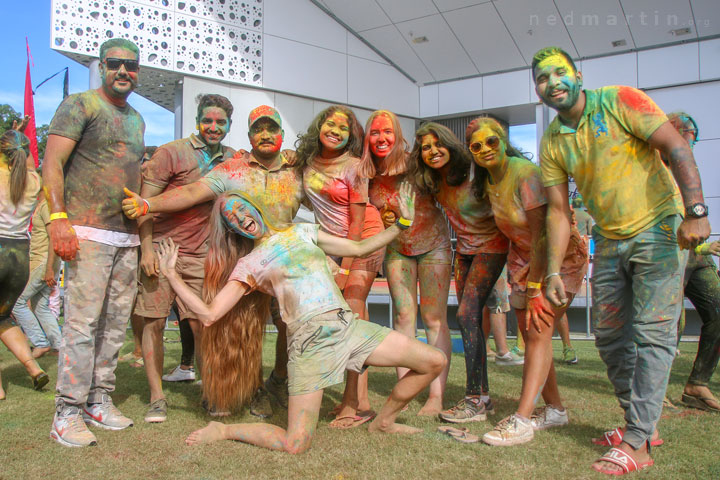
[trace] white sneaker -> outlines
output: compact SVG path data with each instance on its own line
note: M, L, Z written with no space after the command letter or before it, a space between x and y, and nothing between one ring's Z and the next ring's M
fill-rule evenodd
M518 355L511 351L508 351L505 355L496 355L495 359L495 363L500 366L523 365L524 363L524 358Z
M83 408L82 415L85 422L100 428L108 430L121 430L133 426L133 421L121 413L114 405L109 395L102 395L102 399L101 403L88 404Z
M535 409L531 417L531 423L534 430L542 430L554 427L566 426L569 422L567 408L561 411L549 405L546 405Z
M76 447L93 446L97 444L96 438L93 433L89 430L83 421L78 407L66 407L60 412L56 412L53 421L50 434L51 438L62 445L69 447Z
M162 381L174 382L191 381L195 381L195 371L193 367L186 370L181 368L179 365L168 374L162 376Z
M495 446L510 446L530 442L534 437L534 431L530 420L524 420L514 414L499 422L493 430L483 435L482 439L484 443Z

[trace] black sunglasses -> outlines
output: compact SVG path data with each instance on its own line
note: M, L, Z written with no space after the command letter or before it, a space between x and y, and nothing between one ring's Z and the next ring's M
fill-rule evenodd
M484 144L488 146L488 147L492 149L496 149L499 147L500 141L499 137L495 136L490 136L485 140ZM475 142L469 145L469 149L473 154L477 154L481 151L483 146L483 142Z
M122 65L124 65L126 71L131 72L137 72L139 69L139 61L137 60L130 59L110 58L106 58L104 62L108 70L119 70Z

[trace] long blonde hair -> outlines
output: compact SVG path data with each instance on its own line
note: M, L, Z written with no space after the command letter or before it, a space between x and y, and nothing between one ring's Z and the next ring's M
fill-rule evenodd
M257 290L242 297L230 311L214 324L204 329L202 340L202 356L203 397L211 408L221 411L235 410L247 402L262 382L262 345L265 324L269 316L271 297ZM205 263L206 275L203 290L203 300L209 304L226 284L239 259L250 253L254 245L253 241L233 231L223 213L226 204L232 197L240 197L257 208L266 224L273 230L280 231L290 226L274 224L262 204L240 192L235 191L222 194L213 206L210 222L209 250Z

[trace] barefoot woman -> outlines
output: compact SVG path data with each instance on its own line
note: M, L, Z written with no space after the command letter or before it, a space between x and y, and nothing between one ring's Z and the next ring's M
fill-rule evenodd
M210 292L225 284L208 305L190 291L174 271L177 249L170 241L160 247L161 268L176 292L206 326L242 321L239 315L243 311L247 321L264 322L268 308L248 310L245 300L263 293L277 296L283 320L287 323L289 365L289 405L287 430L268 424L248 424L226 425L214 422L190 435L186 441L190 445L224 439L231 439L289 453L301 453L309 448L316 426L324 388L341 383L346 369L360 372L365 365L404 367L411 369L397 384L379 414L370 426L370 430L392 433L417 433L418 429L394 424L399 410L431 382L445 366L446 360L442 352L384 327L355 319L337 286L327 265L325 254L353 257L366 255L388 244L414 216L414 200L407 185L401 191L402 221L377 235L359 242L333 236L320 230L317 225L302 224L275 226L263 212L263 207L234 192L218 199L213 211L211 240L224 239L211 244L208 266L219 260L209 271L206 288ZM241 375L254 375L255 371L247 368ZM227 343L238 350L242 342ZM244 367L236 363L226 367Z
M412 227L400 235L387 247L384 264L389 287L394 315L393 325L396 330L410 337L415 337L418 307L418 282L420 297L420 312L429 344L441 349L450 360L451 349L450 334L447 322L447 304L450 281L452 255L447 224L431 195L427 193L417 195L415 218ZM398 204L398 189L408 170L407 144L404 138L396 115L386 110L379 110L371 114L366 124L365 144L361 168L369 168L361 173L370 178L369 195L371 203L380 210L383 223L388 226L394 223L399 215ZM443 408L443 398L449 367L449 361L448 366L431 384L428 399L417 415L438 415ZM406 369L398 369L398 378L405 374Z

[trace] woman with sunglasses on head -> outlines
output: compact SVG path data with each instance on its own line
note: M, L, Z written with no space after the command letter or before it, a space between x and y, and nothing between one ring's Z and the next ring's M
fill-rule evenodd
M428 344L441 349L449 360L452 351L449 329L447 323L447 303L450 280L452 255L448 228L443 215L430 194L417 192L414 225L399 235L386 249L384 268L392 301L394 330L414 339L418 306L418 281L420 296L420 313L425 327ZM400 186L406 177L408 169L408 158L407 145L396 115L389 111L379 110L372 113L367 121L361 169L362 175L370 178L369 196L372 204L379 209L384 225L388 227L396 222L400 215L398 203ZM417 415L438 415L443 408L443 396L449 368L449 361L447 367L431 384L428 399ZM402 377L408 370L398 368L398 378Z
M570 299L560 308L553 308L542 293L547 257L545 227L547 201L539 167L529 161L509 143L507 132L496 120L488 117L474 119L467 127L466 140L477 167L473 181L473 190L476 196L489 198L497 227L511 240L508 261L508 271L511 287L510 304L515 310L526 346L520 402L516 413L499 422L494 429L483 436L483 441L491 445L502 446L524 443L533 440L534 431L568 424L568 416L560 398L552 357L552 337L555 324L562 316L582 284L587 264L587 248L576 228L572 227L571 236L560 272L550 275L561 275ZM534 411L536 399L541 391L546 405Z
M28 229L31 217L36 206L42 185L42 179L35 169L34 161L29 151L30 141L24 134L16 130L9 130L0 135L0 339L24 367L32 379L34 390L40 390L50 379L33 357L25 335L10 316L12 309L25 287L29 277L29 246ZM0 400L5 399L5 392L0 381Z
M210 404L229 409L239 398L231 391L251 383L258 371L240 362L243 349L253 347L231 333L235 331L248 331L253 326L261 332L269 311L269 294L277 298L283 321L287 324L289 390L288 429L265 423L228 425L212 422L206 427L191 434L185 442L192 445L230 439L289 453L302 453L309 448L316 428L324 389L342 382L345 370L360 372L368 365L409 368L408 373L400 379L369 429L373 432L405 434L419 433L419 429L395 423L395 418L402 408L443 370L447 361L441 351L374 323L358 320L344 299L330 272L325 254L347 257L360 257L382 248L412 223L414 216L414 195L408 184L400 188L400 216L396 224L374 236L359 241L333 236L314 224L275 224L263 205L236 191L222 195L213 207L204 301L194 294L175 271L178 248L170 239L160 245L160 269L178 295L208 329L208 353L218 361L203 380L211 382L206 392ZM214 375L236 380L230 383L214 383ZM257 334L249 342L257 344L263 340Z
M320 112L311 123L306 133L300 136L296 144L298 162L305 165L303 184L305 192L312 204L316 219L323 231L339 237L354 240L371 237L384 229L377 209L368 203L368 179L361 176L359 170L363 141L363 130L352 111L348 107L333 105ZM381 268L384 255L384 247L364 258L334 257L340 268L335 278L350 308L363 320L369 320L365 303L374 279ZM352 428L372 419L375 414L370 408L367 384L367 372L359 378L352 372L348 377L342 403L334 410L336 417L330 426L336 428Z
M447 127L430 122L422 125L415 133L415 143L410 155L410 163L413 169L412 176L421 192L432 194L444 209L457 236L457 245L454 265L457 297L459 305L457 316L463 340L467 379L465 395L454 407L438 414L442 420L453 423L462 423L485 420L488 413L493 413L494 407L490 399L487 375L487 357L485 340L482 328L482 310L505 264L509 242L496 227L488 199L474 196L470 179L471 157L466 148Z

